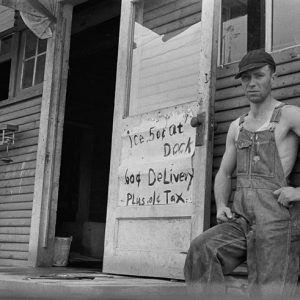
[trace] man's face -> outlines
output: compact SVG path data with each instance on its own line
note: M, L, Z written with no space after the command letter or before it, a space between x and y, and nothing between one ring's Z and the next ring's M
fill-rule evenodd
M271 92L272 71L268 65L259 68L247 71L241 74L241 82L246 96L250 102L255 103L260 103L264 101Z

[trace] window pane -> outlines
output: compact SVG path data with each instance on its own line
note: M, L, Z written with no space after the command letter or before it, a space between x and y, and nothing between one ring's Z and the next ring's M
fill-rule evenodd
M36 54L37 38L31 31L27 30L26 32L25 51L25 58L28 58L34 56Z
M274 0L273 5L273 50L280 49L295 45L300 44L300 0Z
M129 115L132 115L151 111L172 105L180 104L192 101L197 97L198 80L199 72L199 57L201 30L201 1L197 0L163 0L159 1L145 0L135 5L135 14L133 50L129 110Z
M222 0L222 25L221 58L221 64L231 63L240 60L241 58L247 51L255 49L264 48L265 32L265 0L242 0L238 1L230 0Z
M24 55L22 63L22 67L23 73L22 71L21 87L22 89L31 87L38 84L42 83L44 79L45 60L46 56L47 39L42 40L37 38L31 31L27 30L24 34L25 34L25 46Z
M9 87L10 72L11 66L11 60L9 60L0 64L0 71L1 69L0 76L0 100L3 100L8 99Z
M43 52L46 52L47 44L47 39L39 39L38 42L38 52L39 54Z
M10 52L11 50L11 44L12 36L7 36L9 37L6 37L2 39L1 38L0 45L0 55L6 54Z
M35 80L35 84L39 84L39 83L43 82L44 77L45 59L46 55L44 54L39 56L38 56L37 60L36 69Z
M22 84L22 88L27 88L31 86L32 86L32 82L34 69L34 59L30 59L30 60L25 61L23 65L23 71Z

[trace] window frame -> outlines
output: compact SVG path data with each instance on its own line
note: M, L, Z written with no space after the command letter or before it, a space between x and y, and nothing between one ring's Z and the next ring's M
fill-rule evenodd
M287 49L298 47L300 46L300 43L287 47L274 50L273 49L273 37L272 39L273 31L273 8L274 10L273 4L273 0L265 0L265 51L269 53L275 53L280 52ZM222 35L222 13L220 13L219 17L221 21L220 24L219 29L219 33L218 54L218 59L217 63L218 67L222 67L227 66L234 64L235 64L239 61L236 61L228 63L222 63L222 41L221 43Z
M265 0L265 51L268 52L272 52L272 44L273 18L273 0Z
M21 96L25 97L34 95L38 94L42 94L43 86L43 82L40 83L26 88L21 88L22 79L23 75L23 60L25 49L25 43L26 31L30 29L27 28L26 29L19 32L19 46L17 47L18 51L17 56L16 76L15 81L15 85L13 89L14 95L16 97ZM47 48L45 53L47 54Z
M0 107L9 104L21 101L29 98L38 96L42 95L43 91L43 82L33 86L23 89L20 86L21 81L22 61L22 56L25 50L24 45L25 38L22 44L22 36L25 31L30 29L28 28L20 17L17 11L15 15L16 20L15 22L15 26L4 31L0 32L0 38L3 38L9 35L12 35L12 41L11 50L9 54L5 54L5 58L0 58L2 62L6 59L11 59L11 66L10 70L9 81L8 98L0 101ZM47 47L46 49L46 57L47 55ZM46 62L45 66L44 73L46 68Z

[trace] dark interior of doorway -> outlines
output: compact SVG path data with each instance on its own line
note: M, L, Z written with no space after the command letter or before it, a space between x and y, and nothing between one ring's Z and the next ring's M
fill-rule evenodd
M103 259L104 235L106 216L108 186L114 101L119 27L119 16L106 22L72 35L71 40L70 59L63 140L61 168L56 227L56 236L65 237L73 236L68 266L97 267L101 268Z

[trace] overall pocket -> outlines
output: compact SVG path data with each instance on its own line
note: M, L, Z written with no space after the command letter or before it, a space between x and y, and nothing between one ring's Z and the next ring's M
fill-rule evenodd
M267 177L274 177L275 161L275 143L271 141L264 141L260 142L255 145L256 149L256 153L253 155L257 155L260 159L256 161L252 160L251 171L252 169L252 174L255 175Z
M250 148L252 141L241 139L240 139L236 142L237 154L237 165L236 170L237 174L248 174L249 168L249 164Z

